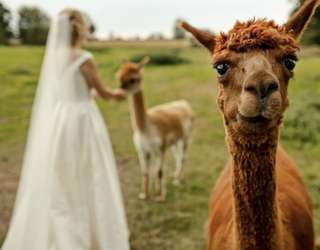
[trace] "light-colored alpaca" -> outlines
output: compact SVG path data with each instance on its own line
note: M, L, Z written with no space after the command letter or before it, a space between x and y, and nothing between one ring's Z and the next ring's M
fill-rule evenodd
M157 195L155 198L156 201L164 201L166 196L165 171L165 153L167 148L171 146L174 151L176 160L176 170L174 176L174 184L179 185L180 183L186 151L188 147L189 138L192 130L194 118L194 114L188 103L183 100L160 105L147 109L145 103L142 82L142 69L148 62L150 58L146 57L139 63L134 63L123 60L120 68L117 73L117 77L121 84L121 88L125 89L130 96L130 105L131 119L134 132L134 143L139 156L142 173L142 188L138 198L145 199L148 197L151 159L153 153L156 157L155 180Z
M283 26L276 25L273 21L259 20L252 20L245 23L237 22L233 29L227 34L221 33L220 37L216 37L193 27L183 21L180 26L190 32L210 53L212 57L212 64L218 73L219 91L217 102L224 119L226 131L226 138L231 156L230 160L217 181L212 193L210 203L210 213L208 225L208 250L314 250L314 238L311 201L301 177L297 169L292 161L278 144L280 130L284 113L289 106L288 93L288 87L289 79L293 77L293 69L297 60L296 53L299 49L298 44L299 40L318 4L318 0L308 0L297 13Z

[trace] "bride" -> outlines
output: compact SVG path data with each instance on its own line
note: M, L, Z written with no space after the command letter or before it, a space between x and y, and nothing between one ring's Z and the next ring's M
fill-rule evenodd
M98 108L90 92L105 99L113 99L119 101L126 97L125 92L119 89L111 90L104 86L98 73L92 54L81 49L88 35L88 23L85 17L77 10L68 9L61 12L51 25L45 54L33 108L28 137L18 192L8 234L1 250L125 250L130 249L128 240L129 236L121 191L114 157L108 133Z

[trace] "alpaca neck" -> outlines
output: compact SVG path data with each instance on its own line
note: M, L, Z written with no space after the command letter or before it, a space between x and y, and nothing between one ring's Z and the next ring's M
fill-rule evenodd
M142 132L145 131L146 127L146 122L147 118L145 102L144 97L142 90L140 90L140 91L132 95L130 106L131 114L131 118L134 129L137 129Z
M266 140L261 144L253 145L249 143L242 144L239 140L234 140L228 137L229 146L232 157L232 187L234 207L233 213L234 219L234 231L236 239L236 249L242 250L247 249L255 249L276 250L280 249L280 225L279 216L276 198L276 175L275 164L278 136L278 131L274 131L269 135L265 136Z

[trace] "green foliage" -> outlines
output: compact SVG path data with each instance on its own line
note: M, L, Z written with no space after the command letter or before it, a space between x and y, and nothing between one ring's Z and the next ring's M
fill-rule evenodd
M46 31L45 27L49 28L50 19L47 14L38 8L34 7L27 7L25 6L21 8L20 7L19 14L20 17L18 25L19 29L20 37L24 43L28 44L30 40L31 41L33 42L30 44L43 44L44 37L43 39L43 37ZM36 36L38 38L30 38L31 34ZM29 33L30 28L31 29L32 29L31 33ZM35 33L39 31L40 32L39 34ZM40 39L37 42L36 39Z
M4 7L2 3L0 3L0 44L5 44L7 43L7 39L12 37L13 34L9 25L12 18L11 12L6 8Z
M46 43L47 38L49 30L49 28L47 25L41 24L34 24L27 30L26 37L26 43L32 45L45 45Z
M95 32L96 28L94 24L92 23L91 22L90 28L90 32L91 34Z
M84 13L84 14L89 22L90 24L90 25L89 29L91 34L95 32L96 28L96 26L90 17L87 13Z
M0 44L6 44L7 43L7 39L5 35L5 31L2 25L0 25Z
M149 57L150 55L150 60L149 65L156 65L160 66L169 65L177 65L187 63L190 61L188 59L181 57L180 57L176 51L171 51L171 53L161 53L155 52L157 53L148 54ZM130 58L130 61L137 62L139 62L146 56L148 55L144 54L139 54Z
M306 45L316 44L320 45L320 9L319 6L316 10L314 15L312 19L308 25L307 29L305 31L301 40L301 44ZM303 4L306 1L304 0L291 0L289 1L295 2L295 6L291 13L291 16L295 14Z

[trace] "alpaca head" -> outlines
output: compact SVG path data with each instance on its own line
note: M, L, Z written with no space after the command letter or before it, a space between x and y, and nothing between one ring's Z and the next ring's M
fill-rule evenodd
M142 68L148 63L150 59L149 57L145 57L138 63L129 62L125 59L122 59L122 61L121 66L116 75L117 79L119 80L121 84L121 88L125 90L129 94L133 94L138 92L141 90L142 74Z
M237 22L232 30L227 33L221 33L219 37L213 35L202 31L195 28L185 22L181 23L181 27L188 31L197 39L199 43L209 51L212 57L212 66L217 70L219 85L219 93L217 99L218 105L224 117L226 126L233 131L241 131L242 134L249 134L260 133L278 127L282 120L283 114L289 104L287 97L289 79L293 77L293 72L297 58L296 53L299 49L298 43L301 36L313 14L318 3L318 0L308 0L296 14L283 26L276 25L273 21L259 20L251 20L245 23Z

